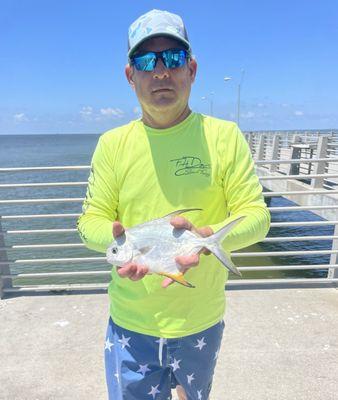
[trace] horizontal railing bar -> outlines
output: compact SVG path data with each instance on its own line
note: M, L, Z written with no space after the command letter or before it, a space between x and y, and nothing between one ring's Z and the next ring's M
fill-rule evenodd
M0 261L0 265L19 264L35 264L46 263L50 264L55 263L62 263L66 262L68 263L97 262L107 262L105 257L81 257L73 258L60 258L30 259L21 259L10 261ZM253 257L276 256L283 256L304 255L302 256L311 255L317 255L338 254L338 250L311 250L307 251L286 251L264 252L252 252L232 253L232 258L243 257Z
M268 207L269 211L272 212L278 212L293 211L312 210L316 210L333 209L337 209L338 207L338 205L322 206L318 206L312 205L314 206L300 206L280 207Z
M2 275L3 278L42 278L55 277L76 276L80 276L105 275L111 275L111 270L108 270L104 271L81 271L63 272L59 272L37 273L22 273L14 274Z
M9 184L0 184L0 188L15 188L36 187L57 187L62 186L60 187L69 186L87 186L88 182L77 182L61 182L39 183L31 183ZM338 177L338 174L312 174L310 175L302 174L300 175L291 175L269 176L259 176L259 180L275 180L292 179L311 178L315 178L319 177L328 178Z
M326 236L299 236L293 237L295 236L289 237L291 236L283 237L269 237L264 239L259 243L266 242L288 242L303 241L322 240L331 240L338 239L338 236L335 236L330 235Z
M49 187L68 186L84 186L88 184L88 182L56 182L54 183L31 183L11 184L0 184L0 189L3 188L16 188L35 187Z
M109 284L102 284L96 283L98 284L77 284L43 285L32 285L18 286L14 286L11 288L3 288L3 293L14 293L36 291L48 291L71 290L75 290L98 289L106 289Z
M80 271L64 272L32 273L23 273L2 275L3 278L44 278L53 277L76 276L93 276L91 275L110 276L111 274L111 270L106 270L104 271ZM243 271L271 271L294 270L314 270L321 269L338 268L338 264L331 265L327 264L317 264L315 265L295 265L289 266L285 265L277 266L255 266L237 267L238 270Z
M16 199L0 200L0 204L19 204L38 203L45 203L66 202L83 202L85 198L54 198L50 199Z
M106 257L79 257L75 258L59 258L31 259L22 259L11 261L0 261L0 265L17 264L29 264L50 263L61 263L65 262L69 263L88 262L102 262L102 261L106 262Z
M86 199L82 198L54 198L52 199L16 199L0 200L0 204L27 204L32 203L30 204L43 203L52 203L61 202L59 203L68 202L82 202ZM297 195L320 194L337 194L338 190L307 190L303 191L299 191L279 192L262 192L265 197L281 196L288 195Z
M333 268L334 269L338 268L338 264L332 264L334 265L326 264L318 264L314 265L293 265L271 266L255 266L237 267L238 270L243 271L273 271L292 270L306 270L329 269Z
M300 226L298 225L305 226L319 226L334 225L338 224L338 220L333 220L335 221L303 221L283 222L272 222L270 225L270 227L285 227Z
M90 166L54 166L52 167L29 167L9 168L0 168L0 173L3 172L18 172L37 171L49 171L70 170L85 170L90 169Z
M18 219L28 219L51 218L69 218L78 217L82 214L78 213L73 213L75 214L42 214L22 215L13 215L1 216L2 221L3 220Z
M338 174L314 174L308 175L304 174L301 174L297 175L288 175L268 176L259 176L257 177L261 180L279 180L292 179L317 178L321 177L325 179L325 178L329 178L338 177Z
M24 249L22 250L31 249L39 249L58 248L68 248L81 247L85 247L85 244L81 243L75 243L71 244L49 244L41 245L43 244L33 245L14 245L10 246L0 247L0 250L19 250Z
M79 217L82 213L74 213L70 214L47 214L17 215L13 215L1 216L1 220L19 219L23 219L56 218L74 218ZM337 209L338 205L322 206L318 206L312 205L314 206L301 206L279 207L267 207L272 212L299 211L303 210L330 209Z
M278 160L255 160L254 163L258 165L271 164L281 164L306 163L325 162L337 162L338 158L324 158L312 159L307 158L303 159L296 159L282 160L284 159Z
M303 279L243 279L229 280L226 285L227 288L236 286L245 285L252 286L261 284L265 285L278 284L290 285L288 284L332 284L338 282L337 278L307 278ZM11 288L3 288L3 293L15 293L35 291L51 291L70 290L74 290L107 289L109 284L108 282L103 284L74 284L52 285L35 285L19 286L15 286Z
M294 195L312 195L327 194L325 195L332 194L338 194L338 190L305 190L303 191L298 191L278 192L262 192L265 197L283 196Z
M321 255L334 254L338 254L338 250L310 250L308 251L290 251L260 252L251 252L235 253L231 253L231 257L235 258L240 257L255 257L276 256L289 256L300 255L304 256L311 255Z
M334 225L338 224L338 221L297 221L293 222L283 222L271 223L269 227L276 227L297 226L319 226ZM77 232L77 229L42 229L40 230L16 230L0 231L0 235L7 234L24 234L45 233L60 233L73 232Z
M264 239L259 243L266 242L289 242L304 241L321 240L325 241L338 239L338 236L327 235L329 236L296 236L274 237L269 237ZM79 248L87 247L82 243L75 243L73 244L56 244L34 245L16 245L10 246L0 247L0 251L5 250L9 251L12 250L40 249L59 248L72 248L76 247Z
M246 285L251 286L257 285L286 284L284 285L293 284L332 284L338 282L338 278L303 278L293 279L243 279L229 280L225 287Z
M70 228L72 229L48 229L28 230L14 230L0 231L0 235L5 234L25 234L44 233L60 233L77 232L77 229Z

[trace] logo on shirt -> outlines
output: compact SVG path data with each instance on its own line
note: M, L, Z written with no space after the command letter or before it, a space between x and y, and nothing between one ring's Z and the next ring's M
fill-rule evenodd
M179 176L195 174L199 174L208 177L210 176L211 164L203 164L200 158L192 156L185 156L177 159L170 160L170 162L174 163L176 169L175 176Z

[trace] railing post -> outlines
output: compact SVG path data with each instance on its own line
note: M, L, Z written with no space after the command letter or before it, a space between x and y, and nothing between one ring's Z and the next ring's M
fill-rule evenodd
M266 136L263 134L261 134L259 140L258 148L257 153L257 160L264 160L264 158L265 142Z
M328 273L328 277L329 279L338 278L338 268L329 268ZM338 264L338 253L334 254L331 254L330 261L330 265ZM332 244L332 250L338 250L338 239L333 239ZM334 236L338 236L338 224L336 224L335 227L334 232Z
M279 135L275 135L273 139L272 148L272 160L276 160L279 159L280 151L280 146L281 142L280 139L281 139ZM274 172L277 171L278 167L278 165L276 164L270 164L270 168L269 166L270 172Z
M1 221L1 215L0 218L0 263L1 261L0 268L0 298L1 300L4 296L4 289L13 287L12 286L12 279L10 278L4 278L3 275L9 275L10 273L10 269L9 265L7 256L7 252L5 248L5 244Z
M251 153L252 155L254 151L254 145L253 140L254 142L254 136L253 132L250 132L249 134L249 138L248 142Z
M318 140L317 150L317 154L316 158L326 158L327 156L328 142L328 136L320 136ZM314 174L324 174L325 172L326 161L323 161L315 163ZM318 177L320 178L312 178L311 183L311 187L314 188L319 188L323 187L324 178L322 177Z
M301 155L301 149L296 147L292 147L293 144L301 143L301 137L297 135L296 134L293 138L293 140L291 146L291 160L295 159L299 159ZM299 174L300 164L298 163L290 163L288 173L290 175L297 175Z

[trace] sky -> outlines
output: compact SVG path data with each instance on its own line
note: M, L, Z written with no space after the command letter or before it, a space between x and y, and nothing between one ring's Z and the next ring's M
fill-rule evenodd
M140 117L140 108L134 92L129 86L124 74L124 68L127 61L127 33L129 25L141 15L154 8L179 14L184 20L198 67L196 81L193 86L189 104L194 111L234 121L238 120L238 105L240 106L239 123L242 130L273 130L338 129L338 1L334 0L232 1L177 1L49 0L2 0L0 6L0 134L100 133ZM240 85L240 103L237 99ZM224 77L232 78L225 82Z

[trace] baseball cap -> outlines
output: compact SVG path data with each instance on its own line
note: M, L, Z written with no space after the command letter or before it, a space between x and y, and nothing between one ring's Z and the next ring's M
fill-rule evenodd
M140 44L151 37L160 36L167 36L178 40L184 44L188 51L191 51L191 49L185 26L181 17L175 14L165 11L154 9L136 19L130 26L128 33L128 58L132 55Z

